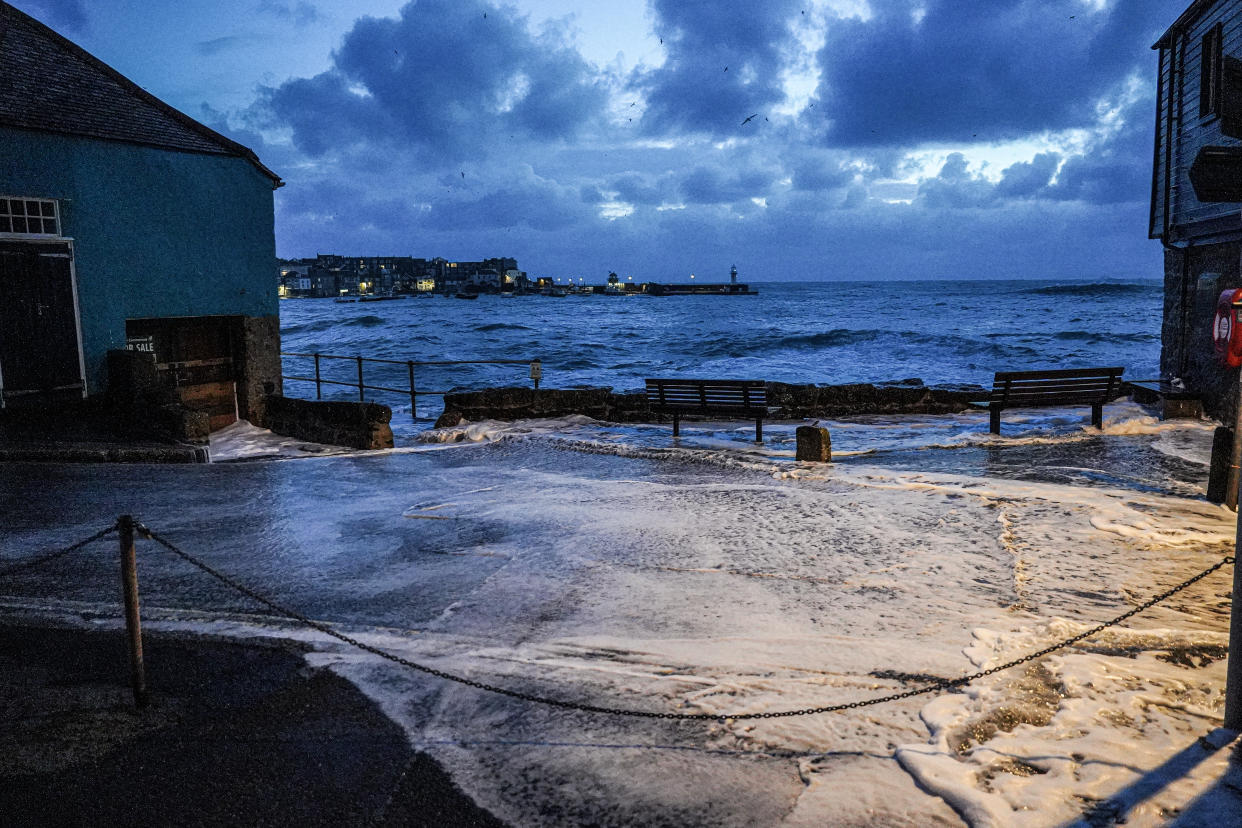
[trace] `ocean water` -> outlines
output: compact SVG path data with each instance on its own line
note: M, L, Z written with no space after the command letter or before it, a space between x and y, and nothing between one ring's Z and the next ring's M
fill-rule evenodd
M483 296L474 302L437 297L342 305L325 299L283 301L280 305L284 351L405 360L541 359L544 387L610 386L618 390L641 389L645 377L667 375L751 378L798 383L884 382L918 378L929 384L989 383L994 371L1122 364L1130 378L1151 377L1158 373L1162 292L1160 281L912 281L877 283L756 283L758 296L606 297ZM418 367L417 386L430 390L528 384L526 366ZM367 382L403 388L407 382L405 366L367 366ZM324 361L324 375L347 382L357 380L353 363ZM313 375L308 360L287 359L285 374ZM314 386L289 381L285 393L310 397ZM409 407L399 395L375 395L398 411ZM428 398L419 414L433 417L440 412L439 399ZM333 396L356 399L356 393L339 386Z

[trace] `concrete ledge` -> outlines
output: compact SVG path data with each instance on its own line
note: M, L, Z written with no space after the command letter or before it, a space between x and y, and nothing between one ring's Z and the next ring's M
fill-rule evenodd
M332 401L311 401L272 395L266 399L266 426L275 433L311 442L343 446L366 450L392 448L391 408L375 403Z

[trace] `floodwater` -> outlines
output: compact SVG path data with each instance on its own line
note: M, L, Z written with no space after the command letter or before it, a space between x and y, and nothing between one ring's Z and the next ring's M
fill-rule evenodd
M1131 403L1108 406L1103 433L1084 428L1087 410L1007 412L1003 438L986 434L986 414L828 421L837 458L831 466L793 462L793 423L770 425L764 446L750 444L746 423L688 424L677 442L665 426L617 425L584 420L473 424L420 435L398 451L312 456L285 444L267 461L223 462L198 467L9 465L0 467L3 562L69 544L130 512L183 549L281 603L421 664L533 695L606 707L719 716L708 722L655 721L570 711L497 695L416 673L286 622L144 540L138 554L144 613L149 628L299 638L313 643L310 662L330 666L369 694L484 807L515 825L1063 824L1128 786L1219 724L1229 571L1211 576L1148 613L1077 648L952 691L846 712L764 720L734 719L731 714L787 711L885 695L997 664L1106 619L1220 560L1232 548L1233 514L1202 500L1211 423L1159 422ZM107 542L0 582L0 613L116 624L115 545ZM1126 811L1131 824L1161 824L1174 808L1219 815L1223 750ZM263 452L263 436L237 429L212 448L218 458Z

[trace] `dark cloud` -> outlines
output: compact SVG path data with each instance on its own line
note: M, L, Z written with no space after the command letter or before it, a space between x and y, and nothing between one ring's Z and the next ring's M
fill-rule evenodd
M784 99L780 76L792 41L790 23L800 7L791 0L770 0L766 2L718 2L714 0L653 0L654 31L663 41L667 56L665 64L634 79L645 95L647 104L642 126L649 135L699 131L716 135L740 133L742 121L752 114L762 114Z
M619 200L630 204L654 206L677 200L676 182L668 175L654 176L644 175L637 172L629 172L609 180L607 189L616 193Z
M1083 154L1070 157L1061 169L1056 182L1046 193L1053 198L1079 200L1104 205L1126 202L1144 201L1150 198L1154 128L1150 114L1150 101L1144 98L1133 103L1121 114L1124 120L1117 133L1091 147Z
M292 21L297 26L304 26L319 20L320 16L318 8L311 3L302 1L294 3L284 2L277 0L261 0L257 7L257 12L264 13Z
M856 176L856 171L841 164L819 159L801 159L790 164L791 186L796 190L804 190L815 191L836 189L852 183Z
M1018 162L1008 167L1003 171L1001 180L996 187L996 194L1003 198L1022 198L1036 195L1046 188L1057 171L1061 161L1061 156L1053 151L1037 154L1030 162Z
M87 28L88 20L85 0L12 0L13 5L51 27L61 32L81 33Z
M582 202L589 205L598 205L609 200L598 186L593 184L588 184L579 187L579 196Z
M245 36L225 36L195 43L195 49L200 55L211 57L243 45L252 38Z
M817 92L818 106L807 115L827 127L827 138L836 145L898 145L932 141L1000 141L1039 131L1091 125L1097 118L1095 104L1137 70L1146 79L1155 75L1150 45L1185 6L1184 0L1115 0L1104 11L1093 12L1080 0L990 0L986 7L957 0L875 0L871 19L830 19L825 45L820 54L821 82Z
M962 153L951 154L936 177L920 181L918 199L922 205L933 208L1002 207L1008 202L1024 200L1073 201L1099 206L1144 202L1149 198L1151 177L1152 127L1142 116L1148 112L1149 100L1141 97L1118 113L1112 130L1087 145L1082 152L1066 157L1051 151L1037 154L1029 161L1017 162L1005 168L999 181L993 184L981 175L969 173L967 157Z
M986 206L994 201L996 197L994 186L984 178L969 171L967 158L960 151L949 155L937 176L927 179L920 183L918 190L918 201L926 207L935 208L961 208Z
M507 139L557 140L570 138L603 112L605 90L594 69L553 30L534 35L511 8L499 9L480 0L422 0L404 6L398 19L360 18L333 56L334 68L310 79L295 79L267 92L266 102L276 122L292 127L295 144L311 155L321 155L345 142L365 142L388 148L403 146L419 149L429 164L484 155Z
M587 215L581 204L550 182L536 181L524 181L500 186L472 198L436 200L427 216L426 225L433 230L461 232L500 227L509 228L527 228L537 231L555 231L565 229Z
M748 170L740 172L729 171L707 166L698 166L686 175L680 183L679 190L684 200L689 203L706 204L717 204L732 203L756 197L764 196L771 185L771 176L762 170Z

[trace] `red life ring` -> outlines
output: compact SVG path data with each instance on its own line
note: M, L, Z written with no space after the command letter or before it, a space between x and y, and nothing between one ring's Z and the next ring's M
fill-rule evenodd
M1213 336L1216 355L1219 362L1228 367L1242 367L1242 326L1235 303L1242 303L1242 288L1225 290L1220 294L1213 323Z

